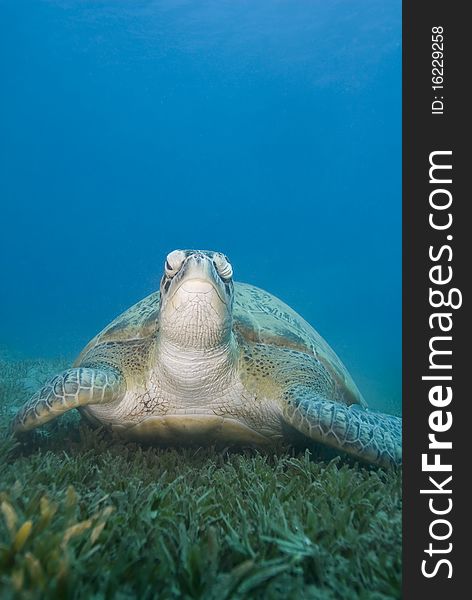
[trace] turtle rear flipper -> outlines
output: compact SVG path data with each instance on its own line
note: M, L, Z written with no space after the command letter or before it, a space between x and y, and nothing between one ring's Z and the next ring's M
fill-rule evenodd
M121 399L126 391L126 384L119 371L111 367L102 366L95 368L86 367L69 369L53 378L37 392L31 398L16 415L12 424L12 430L16 433L24 432L37 427L51 420L72 409L94 404L104 404Z
M308 437L316 441L346 452L364 460L384 466L400 465L402 458L402 421L400 417L370 411L353 404L349 406L341 403L328 400L318 396L312 389L302 386L293 386L287 395L287 403L284 413L285 418L289 424Z

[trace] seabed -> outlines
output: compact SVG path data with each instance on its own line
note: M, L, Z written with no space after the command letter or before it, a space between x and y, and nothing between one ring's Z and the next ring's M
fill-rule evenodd
M15 411L45 380L68 365L64 360L0 360L0 598L89 598L138 599L171 598L233 599L248 598L379 599L401 598L401 469L387 472L338 457L328 461L315 451L285 450L277 454L257 451L207 448L156 448L123 441L102 430L93 430L73 411L19 442L9 436L8 425Z

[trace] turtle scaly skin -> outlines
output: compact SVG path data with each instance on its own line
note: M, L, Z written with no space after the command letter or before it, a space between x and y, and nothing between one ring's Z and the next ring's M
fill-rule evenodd
M132 439L174 444L223 442L227 443L265 445L287 439L289 429L294 430L306 438L341 450L369 462L389 466L401 463L401 418L370 411L344 365L322 337L292 309L267 292L251 285L233 282L231 265L225 256L218 252L177 250L168 255L159 291L142 300L119 316L86 346L70 369L52 379L25 404L14 419L13 428L17 433L30 430L73 408L78 408L87 419L111 428Z

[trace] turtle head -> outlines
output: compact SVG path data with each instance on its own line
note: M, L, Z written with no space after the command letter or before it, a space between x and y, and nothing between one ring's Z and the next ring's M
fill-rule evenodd
M225 255L219 252L195 250L176 250L167 255L160 287L161 294L159 316L159 335L167 341L181 348L192 348L209 349L223 345L230 339L232 326L232 313L234 290L231 265Z

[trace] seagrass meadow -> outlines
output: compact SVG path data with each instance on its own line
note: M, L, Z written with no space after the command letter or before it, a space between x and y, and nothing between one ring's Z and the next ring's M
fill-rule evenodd
M106 598L121 599L182 598L223 599L255 598L372 599L400 598L401 592L401 471L368 468L340 457L326 457L317 448L266 453L248 449L186 448L155 448L125 443L102 430L93 430L72 413L18 442L8 434L9 419L28 394L52 374L66 366L63 360L1 360L0 367L0 595L3 600L18 598Z

